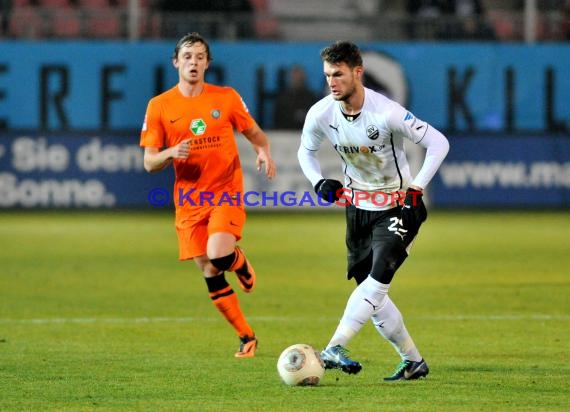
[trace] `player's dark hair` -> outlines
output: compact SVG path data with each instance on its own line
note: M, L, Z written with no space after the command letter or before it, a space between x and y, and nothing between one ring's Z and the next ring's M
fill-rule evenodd
M338 41L321 50L320 56L323 62L334 64L346 63L351 68L358 66L362 66L363 64L361 53L357 45L351 42L345 41Z
M181 37L178 41L174 49L172 58L175 59L177 58L179 51L183 46L188 45L190 46L196 43L202 43L205 47L208 61L212 61L212 58L209 45L206 39L197 32L186 33L182 38Z

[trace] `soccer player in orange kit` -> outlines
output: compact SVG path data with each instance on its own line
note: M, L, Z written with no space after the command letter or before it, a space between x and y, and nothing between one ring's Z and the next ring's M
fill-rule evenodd
M239 94L233 88L213 85L205 82L205 73L212 59L208 42L199 33L189 33L182 37L175 46L172 61L179 74L178 85L149 100L139 143L144 149L144 167L149 172L161 171L173 163L175 173L174 198L176 213L175 225L178 238L180 260L194 260L204 275L211 300L218 310L233 327L240 339L240 346L235 356L241 358L254 356L257 346L257 338L241 310L237 296L225 277L225 271L235 272L241 288L248 294L254 289L256 278L254 270L237 243L241 238L246 217L243 204L239 200L243 190L243 178L234 129L244 135L252 145L257 155L256 164L258 170L264 169L265 175L270 179L276 175L276 167L271 155L268 138L250 114Z

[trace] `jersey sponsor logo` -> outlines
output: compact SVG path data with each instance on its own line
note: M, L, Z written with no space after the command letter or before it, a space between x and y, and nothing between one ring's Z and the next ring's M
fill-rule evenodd
M369 139L374 140L378 139L378 138L380 134L378 128L374 125L368 125L366 129L367 135Z
M203 119L193 119L190 124L189 128L195 136L203 135L205 132L207 126Z
M190 140L191 150L198 150L215 149L221 147L222 145L220 136L205 136L198 138L193 138Z
M340 153L347 154L372 154L380 152L385 146L385 144L368 146L369 145L355 146L349 146L334 144L334 149Z
M221 114L221 111L218 109L213 109L211 112L211 116L215 119L216 119L220 118Z

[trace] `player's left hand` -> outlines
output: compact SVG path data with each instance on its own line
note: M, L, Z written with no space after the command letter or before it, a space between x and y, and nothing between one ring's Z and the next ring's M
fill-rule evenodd
M275 178L277 171L276 165L275 163L270 155L264 151L260 151L257 156L256 163L256 167L258 171L262 171L261 170L264 165L266 177L269 179Z
M409 233L417 233L421 225L427 218L427 210L422 199L423 193L421 190L410 188L406 191L406 194L402 208L401 219L403 228L407 229Z

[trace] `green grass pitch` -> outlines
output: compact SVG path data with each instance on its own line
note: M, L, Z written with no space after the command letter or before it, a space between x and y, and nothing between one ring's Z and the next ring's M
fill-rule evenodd
M178 262L172 213L128 212L67 213L5 212L0 215L0 411L550 411L569 409L570 345L570 212L432 212L409 258L397 274L390 295L402 311L407 326L432 370L426 380L390 383L382 382L399 361L394 349L368 323L349 345L352 357L363 363L363 371L354 377L328 370L318 387L288 387L281 382L275 368L280 351L294 343L308 343L321 350L333 332L354 283L345 280L344 218L342 214L249 214L242 245L257 270L258 286L250 296L241 292L232 273L227 276L261 342L255 359L234 359L238 338L210 303L202 277L192 262Z

